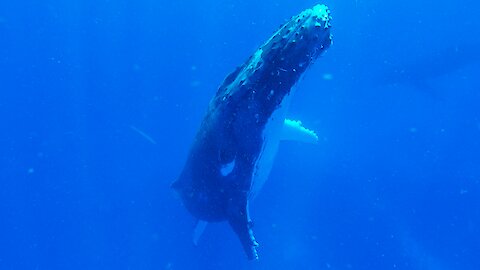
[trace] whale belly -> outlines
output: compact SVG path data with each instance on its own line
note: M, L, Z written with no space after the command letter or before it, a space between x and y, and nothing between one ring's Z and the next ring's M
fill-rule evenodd
M285 97L279 106L272 114L268 120L262 133L263 141L262 149L256 161L252 176L252 184L249 196L249 200L253 200L258 194L268 178L276 155L278 150L279 143L282 137L282 134L284 123L291 98L294 93L294 89L292 89L289 95Z

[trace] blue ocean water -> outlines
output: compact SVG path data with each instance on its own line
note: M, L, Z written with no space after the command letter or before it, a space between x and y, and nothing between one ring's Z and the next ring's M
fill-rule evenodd
M334 43L328 52L316 62L299 83L289 114L317 132L321 140L316 146L289 141L281 144L270 178L251 207L259 249L260 261L247 261L238 240L226 223L209 225L196 248L190 239L195 222L169 187L180 173L190 146L210 99L225 76L246 60L286 19L320 2L312 1L211 1L114 1L4 1L0 5L0 269L370 269L480 269L480 57L479 4L474 0L448 1L386 1L374 0L324 1L332 11Z

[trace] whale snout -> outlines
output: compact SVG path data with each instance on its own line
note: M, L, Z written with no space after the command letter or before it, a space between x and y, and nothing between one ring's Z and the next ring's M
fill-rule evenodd
M282 32L282 38L285 42L286 48L292 51L291 54L293 54L297 51L313 53L321 52L329 47L332 42L332 37L330 33L331 23L331 18L329 9L324 5L316 5L315 7L306 10L291 19L289 23L286 24Z
M331 20L330 11L327 6L323 5L316 5L315 7L306 10L294 17L297 25L296 29L299 34L308 34L312 32L315 34L326 33L325 29L329 29L331 26Z

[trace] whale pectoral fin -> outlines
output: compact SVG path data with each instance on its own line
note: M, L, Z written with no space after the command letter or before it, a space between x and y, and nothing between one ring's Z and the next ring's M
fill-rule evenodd
M253 228L253 222L249 219L248 204L247 200L245 195L239 200L231 200L228 211L228 220L230 225L234 231L236 233L249 260L257 260L258 256L256 248L258 245L253 235L252 226Z
M202 220L198 220L194 229L193 233L193 237L192 239L195 246L199 245L198 244L198 241L201 236L203 233L205 229L208 224L208 222Z
M282 131L282 135L281 140L291 140L310 143L317 143L318 141L318 137L315 131L306 128L302 125L301 121L286 119L285 118Z

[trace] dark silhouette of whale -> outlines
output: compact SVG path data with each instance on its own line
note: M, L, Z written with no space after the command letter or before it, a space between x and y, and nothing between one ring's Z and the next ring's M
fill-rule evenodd
M330 33L330 12L325 5L318 5L291 18L243 64L226 78L211 101L192 146L181 176L171 185L179 194L187 210L199 220L195 234L195 242L201 233L207 222L227 221L237 235L249 259L257 259L257 244L252 231L252 223L248 210L248 203L259 190L268 176L280 139L295 139L305 141L316 141L317 137L314 132L303 127L299 121L285 120L286 112L293 91L293 87L307 68L329 47L332 41Z
M381 86L386 85L407 85L418 91L426 93L433 97L438 97L437 90L432 88L428 81L434 80L440 77L448 75L463 68L480 62L480 55L479 50L480 46L480 42L467 42L459 43L457 40L457 44L453 45L437 50L430 50L428 52L411 59L407 59L401 64L393 65L385 64L380 76L376 76L374 84Z

